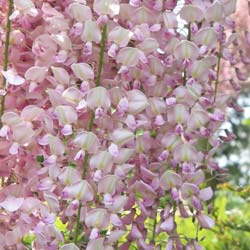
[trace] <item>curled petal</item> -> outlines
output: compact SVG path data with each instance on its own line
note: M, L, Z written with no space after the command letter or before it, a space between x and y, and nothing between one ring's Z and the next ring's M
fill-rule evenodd
M201 227L206 228L208 229L213 227L214 225L214 220L207 215L199 213L197 216L199 222Z
M73 71L76 77L84 81L85 80L94 79L94 72L90 65L86 63L73 63L71 66L71 68Z
M126 47L132 37L132 33L131 31L120 26L117 26L109 32L108 36L108 40L112 42L114 42L121 47Z
M101 179L98 184L98 193L108 193L112 195L115 193L116 187L118 183L119 179L119 177L115 175L107 175Z
M126 232L122 230L116 230L111 232L109 237L108 238L108 242L110 243L117 242Z
M67 88L62 94L62 97L67 101L71 103L77 104L81 101L82 97L82 94L80 90L74 87L69 87L71 88Z
M6 71L2 71L2 74L5 78L9 84L17 86L22 85L25 81L26 80L22 77L18 75L14 71L10 69L11 70Z
M201 189L199 194L199 198L204 201L210 200L212 197L213 196L213 192L211 187L206 187L208 188Z
M174 219L173 215L170 215L160 226L161 229L167 232L171 232L174 228Z
M52 193L45 193L44 196L45 199L48 205L48 206L52 212L58 212L60 209L59 200L58 202L57 196Z
M60 246L60 250L81 250L73 243L68 243L70 244L66 244L61 247Z
M100 15L110 15L112 17L119 14L120 8L119 1L117 0L94 0L94 3L93 8L96 13Z
M71 167L64 167L62 173L58 176L58 180L65 185L69 186L81 180L81 177L78 171L75 169Z
M26 121L33 121L39 118L44 112L44 110L34 105L29 105L27 106L22 110L21 114L21 118L25 120Z
M10 112L6 112L2 115L1 119L4 125L5 124L9 126L15 125L21 123L22 121L22 120L19 115L14 112L8 111Z
M176 14L172 11L167 10L167 11L164 12L163 16L165 27L168 29L173 29L177 28L178 24Z
M25 14L29 15L33 17L37 16L38 14L38 12L36 8L35 7L34 2L33 4L32 0L14 0L14 3L17 9Z
M208 21L220 22L220 21L223 17L224 16L223 13L223 3L219 2L215 2L215 3L208 7L206 11L205 16Z
M99 108L103 108L106 110L110 107L111 103L109 94L107 90L103 87L99 86L100 87L92 88L88 93L87 100L87 104L89 108L94 109Z
M196 34L194 39L197 44L203 45L208 47L209 48L214 48L216 45L218 38L218 36L214 29L210 27L205 27L207 28L200 29Z
M127 97L129 105L128 106L128 112L135 115L136 114L137 114L144 110L149 104L147 98L144 93L138 90L132 90L128 92L127 93Z
M122 48L119 52L116 59L117 63L120 63L124 65L125 66L130 67L134 67L138 64L140 57L140 53L139 49L131 47L124 47L126 48Z
M57 115L60 125L75 124L76 124L78 117L76 111L72 108L74 107L61 105L56 107L55 112Z
M120 146L121 146L133 140L134 138L134 133L132 131L125 129L117 129L112 133L111 138L114 142L116 144Z
M199 54L199 49L195 43L185 40L183 41L182 41L178 44L177 45L174 50L174 56L179 60L185 60L189 59L194 60L198 58Z
M81 39L86 42L94 42L99 43L101 40L101 31L99 26L98 23L91 20L87 20L84 25L84 29L82 35L81 34Z
M35 66L30 68L25 72L25 76L26 80L37 82L42 82L45 78L47 74L48 70L48 68L46 67L39 67Z
M99 239L94 239L89 241L87 246L86 250L104 250L107 248L104 248L104 238L97 238Z
M181 192L183 199L187 199L192 197L193 196L197 195L199 193L199 189L195 184L189 183L185 183L182 185Z
M79 134L78 134L75 139L74 142L76 144L84 150L88 151L88 152L93 154L97 153L99 146L99 141L97 137L94 133L90 132L83 132Z
M63 193L65 198L75 198L82 201L92 201L94 197L94 192L90 184L85 180L82 180L70 186L64 188Z
M58 137L51 135L48 136L48 141L50 149L52 155L63 155L65 151L65 148L63 143Z
M181 9L180 13L180 17L186 21L191 23L194 22L200 22L204 17L203 11L198 6L192 5L186 5Z
M1 207L8 211L9 212L14 212L18 210L22 205L24 200L24 198L17 198L13 196L9 196L2 202L0 202L0 207Z
M89 163L90 165L90 167L99 169L100 170L104 170L105 172L109 172L111 170L113 163L112 156L109 152L105 151L99 151L98 153L92 156Z
M168 190L174 187L176 187L180 186L182 181L180 175L179 175L176 173L172 171L166 171L160 178L160 185L163 190Z
M96 209L94 209L88 212L85 219L85 223L88 227L92 227L100 229L106 228L109 224L110 219L109 216L108 211L107 213L106 209L98 208Z
M54 76L57 82L57 83L66 85L69 84L69 80L70 80L68 72L63 68L59 67L54 67L52 66L51 68Z
M80 3L74 2L73 3L69 5L68 10L70 14L70 16L76 20L78 22L82 23L88 20L91 20L92 18L92 13L90 7L87 6Z
M32 137L36 134L35 133L31 127L26 125L27 124L21 123L23 124L18 124L12 127L13 131L13 136L14 140L20 144L21 145L25 145L31 142Z

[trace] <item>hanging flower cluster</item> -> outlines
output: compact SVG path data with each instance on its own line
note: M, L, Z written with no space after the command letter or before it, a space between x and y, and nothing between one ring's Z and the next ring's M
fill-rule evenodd
M222 143L235 137L229 132L220 137L218 132L221 124L226 120L226 106L238 108L231 98L218 88L221 60L227 60L235 66L234 55L230 53L230 47L238 45L234 22L230 16L235 10L236 0L204 1L186 0L180 11L176 13L177 0L49 0L45 1L39 0L1 0L0 19L2 26L0 30L0 54L2 81L1 91L0 172L2 178L0 192L0 249L25 249L23 236L33 233L32 249L43 250L71 250L84 249L91 250L138 249L153 250L157 249L178 250L203 249L199 237L185 238L179 234L176 217L191 218L198 228L211 228L214 224L208 203L214 194L207 181L207 176L216 176L221 170L214 160L213 156ZM56 225L57 219L67 226L67 232L60 232ZM178 16L186 23L186 28L180 32ZM236 68L238 80L245 80L245 76ZM165 234L166 242L157 240L157 234ZM233 87L239 92L238 84L233 81ZM152 226L147 225L152 220Z

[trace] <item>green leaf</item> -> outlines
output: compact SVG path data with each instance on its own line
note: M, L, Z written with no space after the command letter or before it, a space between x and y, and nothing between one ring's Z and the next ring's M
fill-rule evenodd
M39 155L36 157L36 161L40 163L44 162L44 156L43 155Z

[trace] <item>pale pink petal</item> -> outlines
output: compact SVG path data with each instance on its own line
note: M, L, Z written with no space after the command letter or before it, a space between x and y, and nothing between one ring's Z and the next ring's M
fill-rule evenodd
M121 146L133 140L134 138L134 133L131 131L127 129L116 129L111 135L111 139L112 139L114 143L120 146Z
M82 180L70 186L64 188L63 192L65 198L75 198L82 201L89 201L93 200L94 194L94 192L90 184L85 180Z
M93 209L87 213L85 220L85 225L86 223L87 227L92 227L100 229L102 229L106 228L109 224L109 219L110 221L109 215L106 210L107 209L98 208L97 209Z
M99 146L99 141L97 137L94 133L90 132L83 132L79 134L78 134L75 139L74 142L76 144L84 150L88 151L89 153L93 154L97 153Z
M81 34L81 39L86 42L94 42L99 43L101 40L101 31L99 26L98 23L91 20L87 20L84 25L84 29L82 35Z
M81 250L73 243L68 243L70 244L66 244L61 247L60 246L60 250Z
M196 21L199 22L203 19L204 15L202 9L201 10L198 6L192 5L184 5L184 6L180 11L180 17L186 21L191 23Z
M66 85L69 84L70 78L68 73L64 68L58 67L54 67L52 66L51 68L54 76L58 84L62 84Z
M71 66L71 68L76 77L84 81L85 80L94 79L94 72L92 68L89 64L85 63L73 63Z
M174 50L174 57L175 55L176 59L181 60L189 59L194 60L198 58L199 54L199 49L195 43L185 40L184 40L177 44L177 45Z
M115 28L110 31L108 35L108 40L112 42L114 42L121 47L126 47L132 37L132 33L131 31L120 26L115 26Z
M109 94L106 88L99 86L101 87L96 87L91 89L88 93L87 98L87 104L89 108L93 109L100 108L104 108L104 110L106 110L110 107L111 103Z
M166 171L160 178L160 185L163 190L168 190L174 187L176 187L180 186L182 181L180 175L174 172L169 170L170 171Z
M71 106L60 105L55 108L55 112L59 121L59 123L60 125L75 124L77 123L78 117L76 112L74 108Z
M139 90L132 90L128 92L127 93L127 97L129 105L128 108L128 112L132 114L136 114L139 113L145 109L149 104L147 98L144 93Z
M121 63L124 66L130 67L134 67L138 64L140 56L139 50L137 48L129 47L124 47L126 48L122 48L119 52L116 59L117 63Z
M56 155L63 155L65 151L65 148L63 143L58 137L51 135L48 136L48 141L51 153L51 154Z
M199 194L199 198L204 201L210 200L212 197L213 196L213 192L211 187L206 187L208 188L201 189Z
M111 169L113 165L112 155L109 152L105 151L99 151L98 153L92 156L89 162L90 167L95 168L101 170L103 170L105 172L109 172Z
M18 154L18 152L20 145L16 142L14 142L9 149L9 153L12 155L14 155Z
M3 71L1 72L2 74L5 78L9 84L14 85L16 86L21 85L25 82L25 79L22 77L18 75L13 70L9 70L7 71Z
M94 3L93 8L96 13L100 15L110 15L112 17L119 14L120 8L119 1L117 0L94 0Z
M26 80L31 81L38 82L42 82L45 78L47 74L48 70L48 68L46 67L42 67L32 66L34 67L30 67L25 73L25 76Z
M78 22L82 23L88 20L91 20L92 18L92 13L90 7L77 2L74 2L69 5L68 10L70 14L70 16L76 20Z
M214 225L214 220L207 215L199 213L197 216L199 222L201 227L206 228L208 229L213 227Z
M115 175L105 175L98 183L98 193L108 193L112 195L115 193L119 179L119 177Z
M9 196L2 202L0 202L0 206L9 212L14 212L18 210L22 205L24 200L24 198L17 198L13 196Z

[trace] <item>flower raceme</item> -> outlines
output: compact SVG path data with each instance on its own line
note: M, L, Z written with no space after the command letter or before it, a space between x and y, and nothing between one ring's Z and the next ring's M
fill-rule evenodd
M198 229L210 228L215 224L208 208L213 192L206 175L215 176L220 170L212 157L225 140L218 134L221 123L226 119L226 106L237 107L231 95L219 88L220 66L221 60L229 60L239 80L244 81L248 78L236 66L238 58L229 51L237 38L234 26L232 35L225 31L232 29L232 15L235 10L236 0L208 1L186 1L177 15L178 1L148 0L39 1L25 0L3 0L0 15L1 24L7 28L1 30L0 52L5 56L0 58L3 83L1 87L1 150L0 171L1 175L0 202L1 220L0 249L12 248L25 249L25 236L33 234L32 249L61 250L85 249L89 250L140 249L150 250L159 249L203 249L198 233L194 238L182 237L178 233L177 217L192 218ZM179 31L178 14L185 24L184 30ZM235 91L239 91L239 83L232 80ZM58 220L66 228L63 232L58 226ZM168 242L162 242L158 234L164 235ZM244 57L241 51L239 61Z

